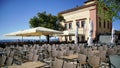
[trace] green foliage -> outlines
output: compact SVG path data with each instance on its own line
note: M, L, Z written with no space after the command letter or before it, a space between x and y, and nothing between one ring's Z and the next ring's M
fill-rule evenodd
M29 22L31 28L32 27L39 27L39 26L53 29L58 30L64 30L64 27L58 22L65 21L63 17L64 16L57 15L59 16L55 16L51 14L47 14L46 12L42 12L40 13L41 12L37 13L37 16L35 16L32 18L31 18Z
M98 7L98 16L100 16L104 14L104 16L102 18L106 19L110 21L112 18L112 20L119 19L120 19L120 0L99 0L97 1Z

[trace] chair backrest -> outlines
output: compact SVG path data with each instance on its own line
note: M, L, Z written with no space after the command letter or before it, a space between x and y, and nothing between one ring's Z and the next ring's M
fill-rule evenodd
M98 50L94 50L92 51L94 56L100 56L100 51Z
M75 51L71 50L69 51L69 55L74 54L74 52Z
M117 54L120 54L120 47L116 46L118 47L117 52ZM119 46L120 46L120 45L119 44Z
M12 64L13 60L13 58L12 57L8 57L6 63L7 66L10 66Z
M93 51L94 50L97 50L97 46L92 46Z
M31 53L28 55L28 59L31 60L33 60L33 55L35 54Z
M14 53L16 52L12 51L11 50L10 57L14 57Z
M59 59L57 59L57 67L55 68L62 68L63 64L63 60Z
M22 49L21 45L20 47L19 45L18 50L21 51Z
M37 54L38 52L37 48L36 50L33 51L34 54Z
M55 57L58 57L58 51L56 49L53 53L54 58Z
M59 57L63 56L64 52L62 51L58 51L58 58L61 58Z
M9 48L6 52L7 56L9 56L10 52Z
M33 53L34 51L34 49L32 47L30 50L30 53Z
M103 47L101 46L99 47L98 48L99 51L103 51Z
M67 62L64 61L63 68L67 68Z
M79 54L78 57L78 61L81 63L86 62L87 56L83 54Z
M88 51L87 56L93 56L94 54L94 52L92 51Z
M80 46L80 53L83 54L84 52L85 47L84 46Z
M63 55L66 56L66 49L63 50Z
M78 53L80 52L80 48L78 46L76 49L77 54Z
M69 55L69 51L71 50L66 49L66 55Z
M50 52L51 52L52 48L51 50L51 45L50 47L49 45L47 50Z
M107 51L108 55L112 55L117 53L116 50L112 49L114 48L109 48Z
M84 49L83 52L83 54L87 55L88 54L88 50L86 49Z
M105 49L104 51L100 51L100 57L102 62L105 62L106 60L106 54L107 56Z
M92 51L92 48L87 48L88 51Z
M103 47L103 50L108 50L108 46L106 45L101 46Z
M1 65L5 65L4 64L6 60L7 56L3 55L0 62Z
M76 68L78 66L75 64L73 64L69 62L64 62L63 68Z
M38 59L39 55L34 55L33 57L33 61L38 61Z
M22 50L26 51L27 49L25 45L22 47Z
M93 67L94 68L101 66L100 65L100 57L94 56L88 56L88 61L89 65Z
M38 46L37 44L36 49L39 49L39 45Z
M0 51L3 51L3 48L0 47Z
M35 49L36 45L32 45L34 46L31 48Z
M57 60L56 57L54 62L53 60L53 67L51 68L57 68Z

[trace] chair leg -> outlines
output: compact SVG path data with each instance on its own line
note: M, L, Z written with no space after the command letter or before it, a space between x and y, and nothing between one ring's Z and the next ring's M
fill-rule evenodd
M87 64L84 64L84 68L87 68L86 65Z
M85 68L85 65L83 64L82 63L83 67L84 68Z
M82 65L80 63L79 67L82 68Z

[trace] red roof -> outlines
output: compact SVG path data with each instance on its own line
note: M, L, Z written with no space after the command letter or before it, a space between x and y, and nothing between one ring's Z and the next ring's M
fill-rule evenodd
M63 11L58 14L63 14L67 13L81 9L86 8L91 6L95 6L97 4L88 4L90 5L85 5L77 7Z

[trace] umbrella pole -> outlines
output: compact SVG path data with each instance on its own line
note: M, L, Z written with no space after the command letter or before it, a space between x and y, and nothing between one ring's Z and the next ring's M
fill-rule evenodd
M22 43L23 41L23 35L22 37Z
M47 35L47 41L49 44L49 35Z
M22 38L22 46L24 44L23 39L23 35Z
M39 36L39 42L37 43L40 43L41 36Z

